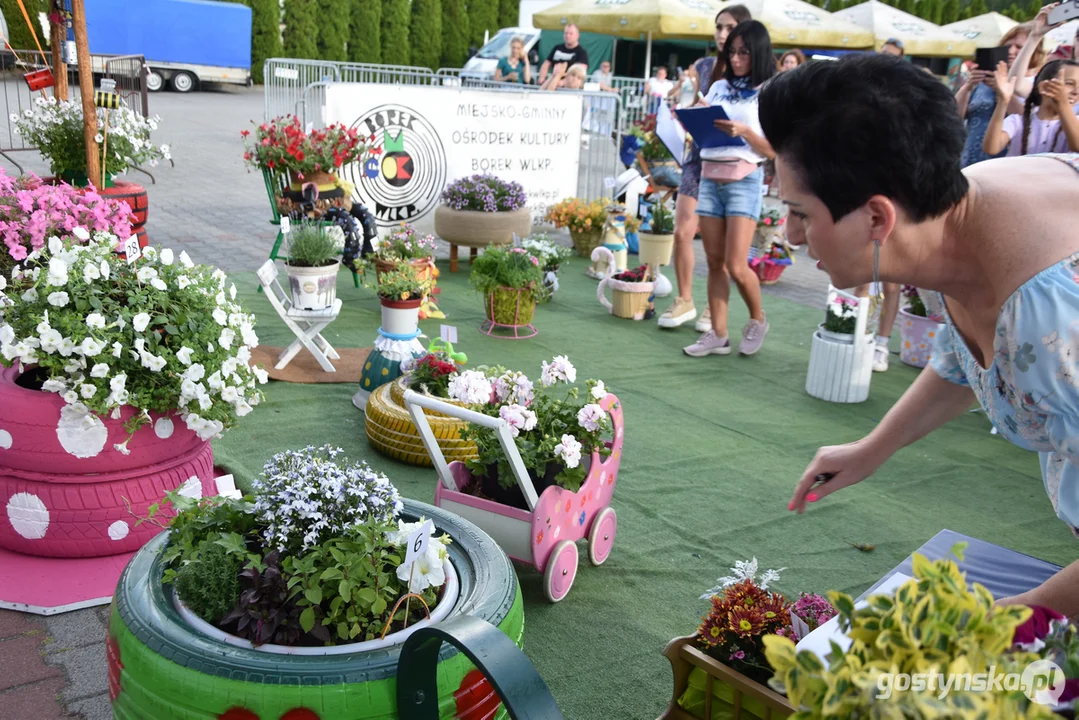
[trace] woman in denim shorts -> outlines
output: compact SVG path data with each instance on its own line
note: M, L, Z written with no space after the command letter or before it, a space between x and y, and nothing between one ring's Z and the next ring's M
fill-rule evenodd
M700 148L693 142L683 157L682 176L675 207L674 267L676 275L678 295L657 321L660 328L674 328L697 318L697 313L692 296L694 257L693 241L698 229L696 210L701 168ZM697 83L694 92L707 93L714 82L722 78L724 67L720 57L728 35L738 23L751 19L750 11L744 5L730 5L716 15L714 39L717 45L717 56L699 59L681 83ZM712 325L707 307L697 323L697 330L702 332Z
M776 73L769 33L762 23L751 20L739 24L729 35L723 51L724 78L713 84L705 100L708 104L721 106L729 119L715 121L717 128L731 137L742 139L742 144L702 149L702 175L698 196L697 212L709 268L708 295L711 312L711 325L694 344L683 349L686 354L695 357L730 354L731 348L727 328L730 279L734 281L749 310L750 318L743 331L739 353L753 356L760 348L769 328L762 306L759 280L748 264L748 253L762 208L763 162L775 155L761 128L757 108L759 88ZM707 179L712 169L716 170L717 179Z

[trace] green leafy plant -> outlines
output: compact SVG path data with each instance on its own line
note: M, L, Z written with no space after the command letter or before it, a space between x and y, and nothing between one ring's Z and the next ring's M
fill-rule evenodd
M521 241L521 247L539 260L541 268L547 272L556 272L564 262L568 261L572 254L572 248L551 241L545 233L539 233Z
M500 288L510 288L524 290L526 297L535 299L543 279L543 272L539 259L521 247L492 247L486 249L473 263L470 280L474 289L485 296Z
M920 317L927 317L928 313L924 303L916 287L911 285L904 285L901 292L909 304L908 312L913 315Z
M651 213L651 219L648 232L651 234L664 235L668 235L674 232L674 212L663 202L657 202L653 207Z
M1022 691L982 692L960 684L942 697L938 687L929 686L892 692L889 698L881 698L880 677L885 674L956 673L1021 674L1024 668L1039 657L1035 653L1011 650L1015 630L1031 616L1031 609L1023 606L995 606L992 594L978 583L971 589L955 562L947 558L932 562L917 553L913 558L913 577L893 595L873 595L865 608L856 609L852 598L844 593L828 592L829 599L838 612L840 629L853 640L846 653L834 642L826 664L812 651L797 652L793 640L775 635L764 637L766 659L776 672L769 684L787 695L799 718L868 717L922 718L937 717L1054 717L1047 707L1034 704ZM951 551L961 560L965 543L960 543Z
M208 542L201 546L197 557L180 566L175 572L174 583L177 593L186 605L199 616L213 622L220 621L233 610L240 592L239 575L245 564L244 559L217 542Z
M397 301L418 300L423 298L429 290L430 280L420 280L416 269L408 263L401 263L395 270L382 273L379 279L377 290L379 297L388 300Z
M293 228L287 235L288 260L287 264L294 267L321 267L337 263L337 255L340 249L338 234L332 233L330 228L314 223L302 223Z
M75 228L73 237L52 238L14 270L6 298L0 287L0 301L8 304L0 318L0 363L10 366L17 361L40 368L43 391L58 393L67 404L62 413L77 420L92 413L119 418L125 405L136 410L125 419L129 433L150 422L149 412L178 414L190 429L207 441L249 412L263 398L257 386L269 380L264 369L250 367L251 349L258 344L254 319L235 301L236 287L227 285L223 271L193 264L185 252L146 247L137 261L128 263L114 251L119 243L113 235ZM127 454L126 442L114 446L117 451Z
M281 553L274 549L266 555L261 566L248 566L241 574L242 589L236 606L221 622L222 628L230 631L237 636L248 640L256 646L268 643L290 646L315 643L302 643L304 633L300 618L303 612L297 594L291 591L281 565ZM329 632L320 626L313 638L324 643L330 641Z

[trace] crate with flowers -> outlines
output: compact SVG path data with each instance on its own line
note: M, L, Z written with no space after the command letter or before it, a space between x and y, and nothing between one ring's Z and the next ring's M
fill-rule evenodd
M786 241L783 229L786 219L778 208L768 208L763 210L757 225L751 250L749 263L764 285L775 285L786 267L793 264L793 256L790 248Z
M674 691L671 703L662 718L666 720L785 717L794 711L785 698L766 686L773 673L765 658L764 637L773 634L797 640L829 619L837 613L827 600L817 595L803 594L794 602L768 587L779 580L779 570L759 570L757 560L737 561L729 575L719 579L717 585L700 596L711 604L695 635L673 639L664 652L674 670Z

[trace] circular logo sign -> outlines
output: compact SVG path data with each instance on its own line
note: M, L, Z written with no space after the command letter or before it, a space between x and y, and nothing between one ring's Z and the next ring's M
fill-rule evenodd
M1040 704L1053 706L1057 704L1065 688L1065 676L1061 668L1050 660L1040 659L1029 664L1024 670L1021 676L1021 686L1025 694L1033 701Z
M413 109L398 104L386 104L370 110L352 124L365 138L371 154L363 164L350 166L350 179L362 200L375 215L380 226L387 227L414 220L427 214L436 206L446 181L446 163L445 150L432 124Z

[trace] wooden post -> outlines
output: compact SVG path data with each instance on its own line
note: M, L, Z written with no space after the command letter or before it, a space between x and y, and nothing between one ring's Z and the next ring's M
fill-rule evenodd
M67 100L69 93L67 71L67 65L62 62L62 47L67 37L66 24L53 22L51 28L51 48L54 82L53 95L58 100ZM58 10L54 3L50 17L57 17Z
M92 63L86 30L86 20L84 0L72 0L72 16L78 63L80 92L84 118L84 134L87 163L87 176L90 182L99 189L103 187L102 172L99 149L95 137L98 131L96 107L94 101L94 87Z

